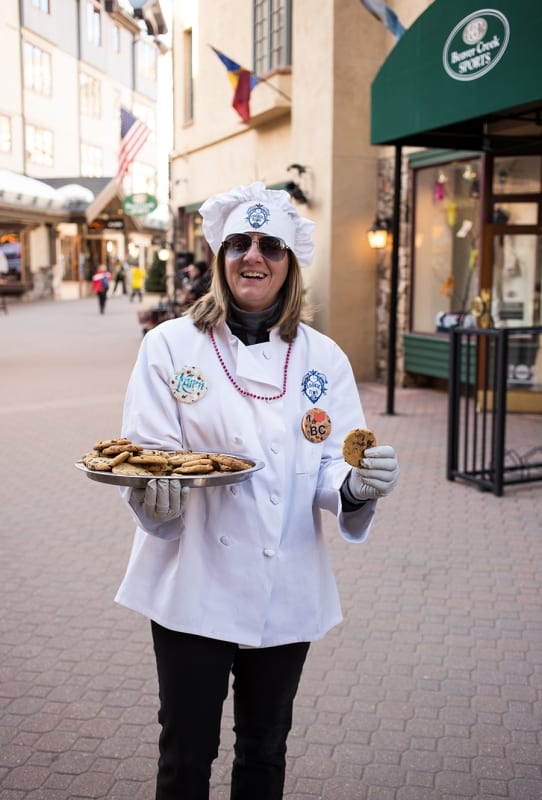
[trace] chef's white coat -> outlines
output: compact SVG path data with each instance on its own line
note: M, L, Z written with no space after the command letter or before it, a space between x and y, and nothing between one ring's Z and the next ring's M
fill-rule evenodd
M127 570L115 600L168 628L256 647L317 640L342 620L340 603L321 525L321 509L336 514L339 532L347 541L360 542L366 538L374 515L376 501L368 501L356 511L342 512L340 488L349 469L342 456L342 442L349 429L366 426L353 373L344 352L330 339L305 324L300 325L290 356L286 395L279 400L258 400L242 396L226 375L208 336L197 330L188 316L162 323L145 335L128 385L124 409L122 434L146 447L237 453L265 462L265 467L246 481L230 485L191 489L183 518L160 524L142 520L141 513ZM270 396L281 394L287 345L273 329L268 342L246 347L226 326L213 332L226 366L239 385L255 394ZM205 381L206 393L194 403L177 401L169 384L174 374L186 366L195 367ZM302 417L313 407L326 411L332 423L331 435L319 444L306 439L302 431ZM302 390L303 378L313 369L323 377L324 394L310 400ZM124 497L129 503L131 490Z

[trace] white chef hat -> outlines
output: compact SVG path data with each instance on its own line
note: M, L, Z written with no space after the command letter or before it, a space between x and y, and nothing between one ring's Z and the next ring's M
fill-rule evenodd
M315 223L308 219L300 216L286 191L266 189L262 182L255 182L246 186L239 186L226 193L214 195L204 202L199 211L203 219L203 232L210 247L215 254L226 237L233 233L244 233L254 231L281 238L294 253L301 267L310 266L314 250L312 233Z

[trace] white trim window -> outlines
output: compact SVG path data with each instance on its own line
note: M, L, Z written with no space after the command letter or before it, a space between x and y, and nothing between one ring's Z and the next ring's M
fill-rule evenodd
M86 31L87 41L98 47L102 46L102 19L100 7L96 6L93 0L88 0L86 11Z
M51 58L50 54L28 41L23 41L23 48L24 76L24 84L25 88L43 96L50 96L52 91L52 77Z
M101 85L99 80L93 76L85 72L81 71L80 76L80 94L81 112L86 115L95 118L100 118L101 114Z
M292 21L291 0L253 0L254 40L254 65L256 75L261 75L281 67L287 67L291 65L291 33Z
M26 154L28 162L36 165L49 166L53 166L53 154L54 148L52 131L47 129L37 127L28 123L25 128L26 146Z

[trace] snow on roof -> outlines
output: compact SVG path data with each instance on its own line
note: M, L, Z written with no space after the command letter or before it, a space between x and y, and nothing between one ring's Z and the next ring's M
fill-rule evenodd
M91 203L95 198L94 193L86 187L79 184L71 183L58 187L57 192L68 206L85 206Z
M11 170L0 169L0 196L8 202L21 202L28 203L29 198L32 198L34 204L44 207L61 208L65 207L65 202L61 195L54 189L42 181L10 171Z

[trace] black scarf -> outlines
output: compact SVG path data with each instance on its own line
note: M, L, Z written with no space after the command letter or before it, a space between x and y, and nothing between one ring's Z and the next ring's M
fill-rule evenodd
M265 342L269 340L269 331L276 322L280 316L281 304L279 300L271 306L259 312L252 312L246 311L238 307L234 304L230 303L227 319L227 322L233 334L238 338L246 345L250 345Z

